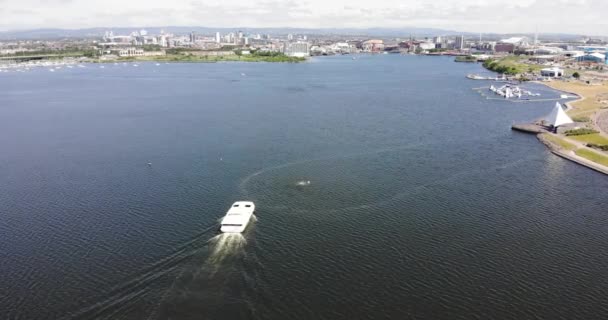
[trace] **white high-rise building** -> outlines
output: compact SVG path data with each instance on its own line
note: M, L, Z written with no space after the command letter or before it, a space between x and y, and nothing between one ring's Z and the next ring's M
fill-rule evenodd
M215 37L216 44L217 43L221 43L221 36L220 32L216 32Z
M168 42L166 36L164 35L160 35L158 40L159 45L162 47L166 47L168 46Z
M464 49L464 36L456 36L455 45L454 49Z

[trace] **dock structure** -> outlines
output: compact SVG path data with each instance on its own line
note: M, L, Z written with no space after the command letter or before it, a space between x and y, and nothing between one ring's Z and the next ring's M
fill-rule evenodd
M512 126L512 130L528 133L534 134L538 134L550 132L545 126L537 125L539 124L529 123L526 123L522 124L513 124Z

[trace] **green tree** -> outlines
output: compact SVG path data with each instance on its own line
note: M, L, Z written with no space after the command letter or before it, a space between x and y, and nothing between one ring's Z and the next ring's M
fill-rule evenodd
M580 74L578 72L574 72L572 76L576 79L579 79L580 78Z

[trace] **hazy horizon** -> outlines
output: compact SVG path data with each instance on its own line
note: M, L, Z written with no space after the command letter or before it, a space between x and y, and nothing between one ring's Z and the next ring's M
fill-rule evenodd
M504 33L557 33L604 36L602 29L608 25L602 22L602 13L608 11L608 2L597 0L563 0L559 1L539 0L499 0L491 2L476 0L463 0L456 3L428 3L422 0L399 1L395 0L364 1L358 0L341 0L329 2L320 0L293 1L253 0L246 4L234 0L208 1L177 0L172 2L135 0L130 2L111 0L99 3L92 3L76 0L0 0L0 31L25 30L47 28L75 29L94 28L136 28L144 26L205 26L221 28L244 26L251 28L291 28L314 29L350 28L355 29L384 28L434 28L465 32Z

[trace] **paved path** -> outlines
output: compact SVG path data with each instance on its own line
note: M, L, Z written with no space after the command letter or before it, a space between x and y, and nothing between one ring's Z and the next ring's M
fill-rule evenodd
M604 109L600 109L599 111L595 113L592 120L595 125L599 130L602 135L608 137L608 110Z

